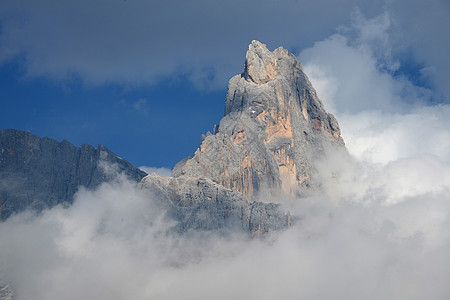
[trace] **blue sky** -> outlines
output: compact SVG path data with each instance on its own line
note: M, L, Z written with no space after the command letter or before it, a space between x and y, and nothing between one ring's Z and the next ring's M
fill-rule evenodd
M95 1L23 1L3 0L0 9L0 128L16 128L60 140L65 139L80 147L81 143L102 144L137 166L170 167L196 150L202 133L209 131L222 117L228 79L242 71L247 46L254 38L264 42L272 50L281 45L298 55L305 67L328 108L345 121L345 113L359 113L369 110L408 113L420 106L449 103L450 47L450 5L448 1L338 1L251 0L247 1L180 1L99 0ZM384 101L364 99L378 93ZM354 87L355 77L369 80ZM329 85L316 86L325 82L336 84ZM370 76L359 76L370 70ZM378 81L379 89L371 89ZM328 96L334 85L335 93ZM338 67L338 61L347 63Z

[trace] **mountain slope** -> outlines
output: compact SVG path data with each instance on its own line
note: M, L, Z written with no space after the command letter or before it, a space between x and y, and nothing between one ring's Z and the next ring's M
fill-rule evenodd
M316 160L326 159L325 148L330 147L344 149L344 142L340 135L339 125L333 115L327 113L303 70L302 66L295 56L282 47L270 52L265 45L257 41L252 41L247 50L244 72L232 78L229 82L224 116L219 125L214 128L213 133L202 137L202 142L195 153L179 162L174 168L171 177L165 177L154 174L150 174L141 181L140 187L148 189L167 201L169 214L180 223L179 230L200 229L210 230L219 228L238 227L252 234L259 234L288 226L292 222L289 213L281 212L278 205L258 201L258 193L268 190L275 195L284 194L297 197L321 186L314 164Z
M41 138L25 131L10 129L0 129L0 219L4 219L15 213L22 211L27 208L39 210L61 203L72 204L73 197L79 186L93 188L111 178L98 164L102 161L116 166L118 170L123 172L133 180L138 182L147 174L133 166L125 160L120 158L100 144L97 149L85 143L79 148L66 141L58 142L47 137Z
M265 45L255 40L248 46L244 73L230 79L225 106L225 115L212 135L207 135L193 156L182 161L174 169L173 174L176 178L183 175L209 178L227 188L239 191L250 200L263 186L277 190L280 189L289 194L301 193L304 189L318 184L314 174L313 161L323 155L325 144L340 147L344 145L337 122L333 115L326 112L314 89L303 71L303 67L293 54L281 47L270 53Z

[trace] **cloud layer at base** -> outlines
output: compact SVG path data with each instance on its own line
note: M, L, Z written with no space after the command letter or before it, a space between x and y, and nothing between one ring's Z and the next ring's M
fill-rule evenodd
M374 171L356 164L347 164L336 169L341 175L337 181L328 180L324 193L290 202L290 211L301 218L295 226L283 232L275 233L263 240L250 240L240 235L225 237L207 233L198 233L184 236L168 235L165 231L172 226L161 219L162 214L152 197L120 175L115 182L105 184L95 191L81 190L77 195L74 205L68 208L56 207L37 216L25 213L12 218L0 225L0 255L1 277L15 294L16 299L180 299L228 299L232 298L263 299L283 298L288 299L310 298L319 299L447 299L450 293L446 278L450 275L450 243L448 229L450 222L449 179L438 188L429 184L423 189L403 175L420 171L422 176L450 176L450 167L431 157L429 160L399 161ZM438 168L428 167L434 163Z

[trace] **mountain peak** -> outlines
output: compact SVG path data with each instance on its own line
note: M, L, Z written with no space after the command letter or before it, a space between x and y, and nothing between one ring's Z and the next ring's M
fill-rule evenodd
M275 79L277 75L278 68L277 63L277 57L271 52L267 49L266 45L258 41L253 40L249 46L246 55L245 68L244 73L244 77L249 81L258 84L264 84L269 82Z
M224 117L214 130L214 134L205 136L196 152L176 165L173 171L175 177L185 176L210 179L226 188L240 192L250 200L263 188L281 190L289 194L294 194L319 185L313 161L324 156L324 147L331 146L341 147L345 144L340 136L339 126L333 115L327 113L304 71L302 65L293 54L281 47L270 53L265 44L253 40L247 51L244 72L231 78L229 82Z

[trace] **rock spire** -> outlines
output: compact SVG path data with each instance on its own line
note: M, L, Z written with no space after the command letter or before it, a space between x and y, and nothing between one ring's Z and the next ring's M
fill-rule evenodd
M252 41L247 50L244 72L230 79L225 106L225 114L218 127L215 127L214 132L203 137L200 146L194 154L178 163L173 170L173 177L184 177L208 178L224 187L242 193L249 201L263 188L281 190L290 194L297 194L317 185L313 161L324 154L324 146L328 145L340 147L344 145L338 123L333 115L326 112L323 105L305 73L302 65L293 54L281 47L272 52L267 49L266 45L257 41Z

